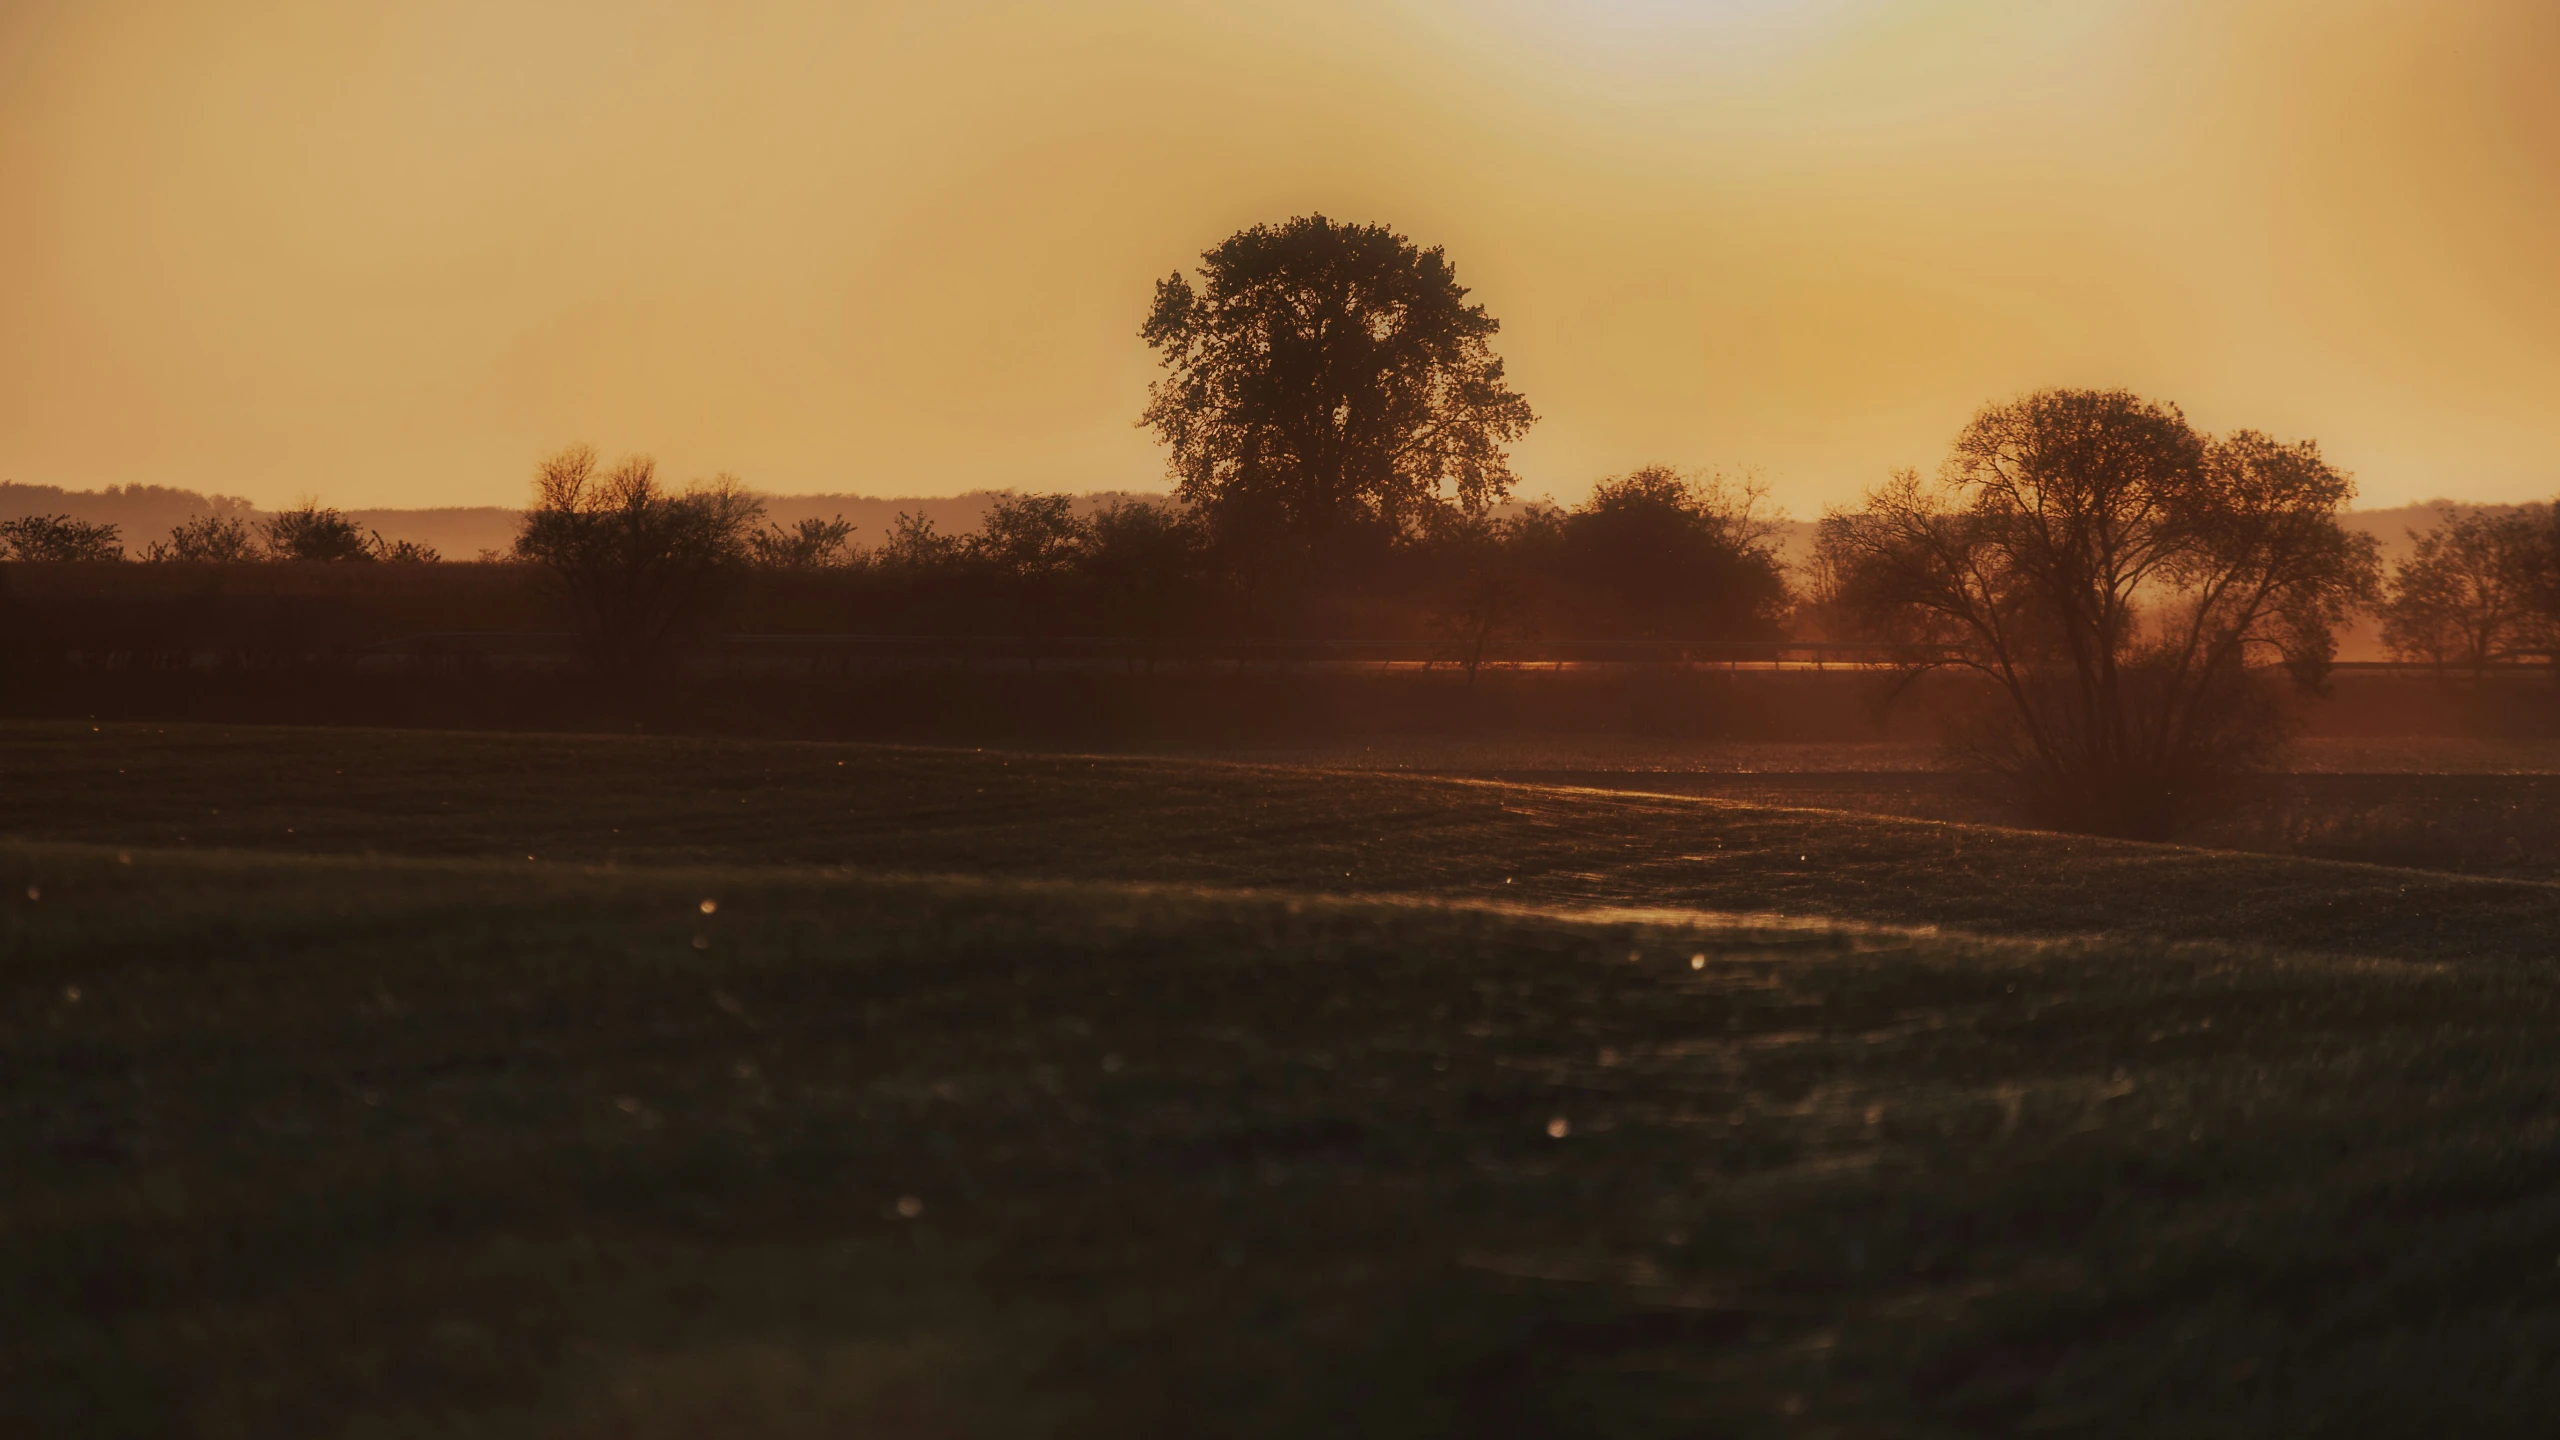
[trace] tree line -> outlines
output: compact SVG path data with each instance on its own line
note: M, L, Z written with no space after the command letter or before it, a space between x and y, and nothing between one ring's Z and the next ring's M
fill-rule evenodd
M762 523L760 503L725 476L678 490L662 483L647 456L607 465L583 445L545 459L514 555L553 576L598 664L622 671L646 666L751 572L904 593L909 612L972 617L984 628L1036 635L1065 623L1141 641L1359 631L1384 610L1400 610L1454 643L1468 665L1533 635L1777 639L1789 594L1759 485L1655 467L1604 482L1583 506L1440 512L1410 534L1316 566L1305 552L1273 559L1267 537L1219 523L1214 511L1179 498L1119 500L1085 516L1062 494L1000 494L975 533L946 535L921 516L901 515L875 547L860 546L843 520L807 519L788 527Z
M1756 478L1654 465L1600 481L1580 507L1535 501L1501 512L1436 514L1417 534L1368 556L1364 568L1422 602L1448 635L1479 656L1540 639L1887 639L1842 608L1830 558L1788 565L1774 541L1783 519ZM1088 515L1069 494L996 494L979 531L947 534L923 516L904 514L870 547L842 517L768 525L752 497L692 553L711 569L939 579L954 591L1025 583L1111 595L1094 612L1121 636L1138 638L1235 590L1241 570L1203 514L1182 500L1119 499ZM2469 673L2548 656L2560 645L2560 515L2547 503L2497 508L2445 505L2370 600L2387 650L2400 660ZM438 563L434 547L384 537L334 509L312 502L257 522L223 514L190 519L130 557L117 525L36 514L0 522L0 559L28 563ZM497 559L540 562L543 542Z
M2560 644L2560 518L2550 506L2444 515L2386 582L2374 542L2339 524L2354 487L2310 442L2195 431L2175 406L2119 391L2046 390L1983 408L1932 477L1906 470L1821 521L1811 562L1791 575L1757 479L1649 467L1602 481L1583 505L1513 504L1508 450L1537 420L1492 347L1501 326L1459 283L1447 256L1385 228L1311 215L1239 232L1158 284L1138 332L1162 366L1139 421L1165 446L1174 494L1079 515L1066 495L1003 496L975 534L949 535L911 514L866 549L841 517L777 527L732 476L672 489L644 456L606 465L583 445L544 459L511 556L551 577L600 669L645 669L747 572L863 577L933 605L1033 631L1069 618L1149 641L1212 624L1227 634L1305 636L1386 601L1424 612L1469 664L1527 637L1774 641L1789 631L1894 644L1906 678L1948 668L1974 676L1998 699L1962 743L2051 823L2132 834L2170 834L2228 791L2229 778L2267 763L2285 734L2277 688L2324 686L2344 624L2377 611L2396 654L2479 670ZM434 561L312 504L252 529L236 519L191 520L147 552L149 560ZM120 557L113 529L32 516L0 528L0 543L21 560Z

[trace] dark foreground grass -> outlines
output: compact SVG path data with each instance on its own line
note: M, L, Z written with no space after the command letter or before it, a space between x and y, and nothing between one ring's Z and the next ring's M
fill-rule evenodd
M839 744L421 732L15 724L0 726L0 832L92 843L481 857L617 864L825 864L905 871L1271 888L1311 894L1419 894L1572 906L1635 905L1832 916L2026 935L2106 934L2225 941L2414 959L2560 958L2560 885L2292 857L2256 856L1677 796L1150 758L1077 757Z
M2426 965L2135 941L2002 940L1075 882L908 880L808 869L656 869L162 851L0 844L5 1202L0 1217L0 1389L8 1433L429 1436L1982 1434L2046 1428L2177 1435L2535 1433L2560 1404L2560 998L2545 964L2497 958Z

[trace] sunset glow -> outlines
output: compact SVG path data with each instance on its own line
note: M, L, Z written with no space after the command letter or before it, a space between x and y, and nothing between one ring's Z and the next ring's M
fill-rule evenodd
M768 492L1163 488L1163 456L1134 424L1153 366L1136 333L1153 283L1241 226L1319 210L1440 244L1504 328L1496 346L1543 420L1514 454L1527 491L1568 498L1644 462L1760 467L1799 517L1851 499L1897 464L1933 465L1977 406L2042 385L2120 385L2180 402L2199 425L2317 437L2372 504L2546 496L2560 478L2560 99L2560 10L2535 0L2456 4L2169 0L1814 0L1408 0L1363 4L554 4L18 1L0 20L0 478L81 488L133 482L352 505L518 503L535 457L572 440L654 451L674 476L730 471Z

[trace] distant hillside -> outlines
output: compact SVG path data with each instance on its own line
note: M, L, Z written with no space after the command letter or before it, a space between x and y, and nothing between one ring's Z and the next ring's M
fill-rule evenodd
M2464 502L2439 500L2387 509L2351 511L2345 519L2349 528L2372 534L2379 540L2386 562L2396 559L2411 549L2410 531L2422 533L2437 524L2441 508L2508 514L2524 507L2511 504L2482 505Z
M979 529L990 503L1010 491L977 491L950 497L877 497L847 494L763 495L768 519L785 526L804 518L829 518L840 516L856 525L855 542L867 548L880 543L900 513L920 514L945 534L969 533ZM1110 491L1074 496L1076 512L1086 515L1117 501L1164 498L1138 492Z
M73 491L54 486L0 482L0 521L35 514L67 514L82 521L118 525L129 551L138 553L147 541L165 536L172 526L205 514L255 515L255 508L243 498L154 485L137 484L94 491Z
M447 560L472 560L485 551L504 552L511 548L521 512L501 506L421 508L417 509L388 508L349 510L348 517L392 540L408 540L431 547Z
M82 521L117 525L128 553L137 556L181 522L208 514L235 515L254 522L268 514L244 499L160 486L138 485L83 491L10 482L0 484L0 521L30 514L68 514ZM867 548L879 544L901 512L921 514L946 534L978 530L989 504L1005 492L981 491L946 497L880 497L842 494L764 495L768 519L785 526L804 518L841 516L855 524L854 542ZM408 540L431 546L447 559L468 560L485 551L505 552L512 544L521 512L507 506L350 509L350 518L394 540ZM1078 511L1087 513L1117 500L1147 498L1133 491L1076 496Z

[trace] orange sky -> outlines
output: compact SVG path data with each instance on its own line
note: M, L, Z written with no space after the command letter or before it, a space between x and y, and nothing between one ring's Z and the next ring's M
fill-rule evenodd
M1577 498L1596 476L1650 461L1760 466L1800 517L1852 496L1895 464L1931 465L1978 403L2041 384L2123 384L2181 402L2199 423L2316 437L2363 481L2364 502L2547 497L2560 485L2560 8L2546 0L1345 0L1341 3L542 3L538 0L0 0L0 478L83 487L137 481L348 505L519 502L535 455L570 440L655 452L676 476L726 469L769 491L1161 487L1160 456L1132 423L1153 367L1135 333L1153 281L1242 224L1316 209L1439 242L1505 327L1498 346L1544 420L1515 455L1527 492Z

